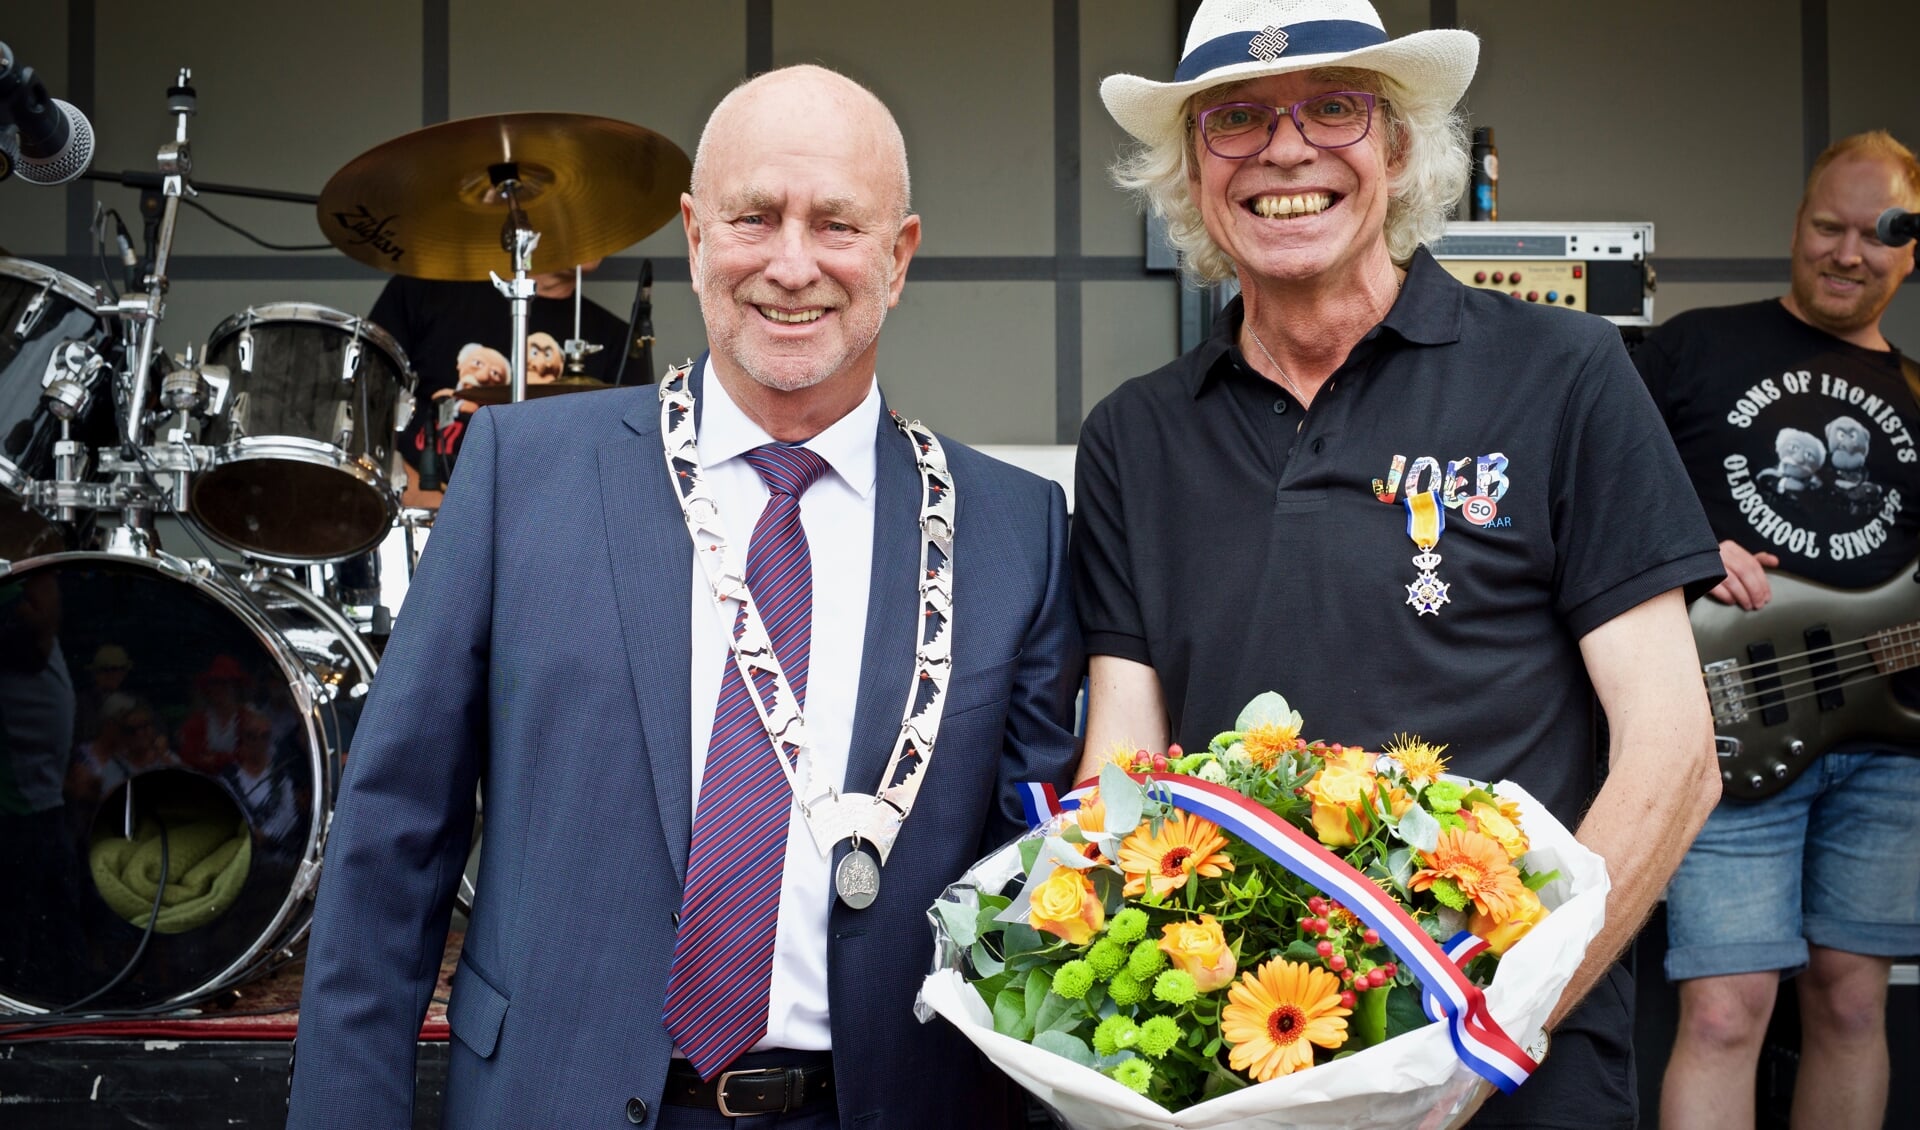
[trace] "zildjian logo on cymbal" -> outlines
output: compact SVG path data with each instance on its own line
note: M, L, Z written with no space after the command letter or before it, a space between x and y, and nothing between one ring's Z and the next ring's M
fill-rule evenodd
M363 204L359 204L355 213L334 212L333 217L339 225L359 238L354 241L354 246L370 245L396 263L400 261L406 249L397 242L388 226L398 216L376 217Z

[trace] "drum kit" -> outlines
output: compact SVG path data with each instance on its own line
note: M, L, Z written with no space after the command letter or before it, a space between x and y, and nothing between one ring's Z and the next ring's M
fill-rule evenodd
M174 137L159 150L159 202L142 286L121 296L33 262L0 257L0 1012L61 1015L176 1010L208 999L294 959L305 938L336 790L361 706L378 666L379 623L366 623L353 566L399 533L411 544L432 513L402 509L395 441L415 407L416 378L400 345L376 324L322 305L288 301L250 307L220 322L200 346L173 356L159 346L176 218L195 191L186 132L195 97L185 70L167 96ZM440 280L493 279L514 329L511 385L462 390L461 396L486 403L607 386L579 377L529 387L524 364L533 276L619 252L669 221L691 174L687 156L664 136L628 123L576 114L514 113L446 122L385 142L343 166L317 199L322 232L343 253L392 273ZM198 553L180 557L161 549L156 518L187 536ZM567 350L575 362L589 348L577 331Z

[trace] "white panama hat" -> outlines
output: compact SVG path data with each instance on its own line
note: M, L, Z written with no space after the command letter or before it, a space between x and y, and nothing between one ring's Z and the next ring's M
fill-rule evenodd
M1366 0L1205 0L1195 14L1173 82L1159 82L1126 73L1109 76L1101 82L1101 97L1113 119L1137 139L1152 144L1178 138L1185 127L1179 110L1191 94L1228 83L1324 67L1353 67L1380 72L1396 81L1411 97L1452 107L1466 91L1476 68L1480 41L1471 31L1436 28L1389 40L1378 14Z

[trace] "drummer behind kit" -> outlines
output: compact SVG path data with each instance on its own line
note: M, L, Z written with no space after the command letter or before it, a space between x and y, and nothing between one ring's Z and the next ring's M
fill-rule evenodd
M159 151L159 174L119 174L156 195L142 286L121 296L37 264L0 256L0 907L0 1011L56 1014L175 1009L226 991L295 957L306 935L335 792L378 652L349 615L347 566L400 531L411 541L432 514L400 507L397 441L414 412L417 378L400 343L373 321L297 300L252 306L220 323L202 347L173 358L158 345L179 206L195 194L186 129L197 100L185 69L167 95L175 135ZM317 200L326 237L349 256L412 279L493 281L510 331L509 383L460 395L491 404L528 396L528 319L537 271L552 272L623 250L672 218L691 171L684 152L642 127L580 114L504 114L435 125L383 144L344 166ZM572 336L540 333L539 393L611 387L587 376L594 352L615 342L584 339L577 288ZM154 518L176 516L200 553L188 560L161 551ZM617 348L600 371L622 372L634 334ZM296 199L289 194L204 184L199 189ZM12 73L12 55L0 43L0 78Z

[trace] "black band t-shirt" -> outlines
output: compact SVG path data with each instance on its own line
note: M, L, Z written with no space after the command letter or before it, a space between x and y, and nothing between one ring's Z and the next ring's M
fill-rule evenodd
M432 398L436 391L487 382L505 371L512 338L511 305L489 282L448 282L397 276L384 287L368 318L392 335L406 353L418 378L414 419L398 445L405 459L417 469L425 444L425 424L442 404ZM529 305L529 381L537 381L536 369L557 365L558 347L574 336L574 300L535 297ZM625 345L626 323L589 299L581 303L581 338L603 348L583 360L588 377L610 381ZM449 419L438 432L442 474L449 472L469 417L462 415Z
M1753 552L1772 552L1784 571L1841 589L1875 587L1912 563L1920 549L1920 409L1904 377L1898 353L1864 349L1804 323L1775 299L1737 306L1688 311L1649 335L1634 359L1660 407L1717 536Z

